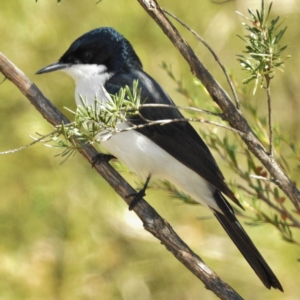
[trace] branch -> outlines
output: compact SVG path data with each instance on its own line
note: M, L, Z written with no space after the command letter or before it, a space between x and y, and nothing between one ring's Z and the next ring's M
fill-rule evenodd
M273 140L272 115L271 96L270 82L271 78L269 75L267 75L265 76L266 80L266 87L265 87L267 94L268 115L268 119L269 137L269 155L272 159L274 157L273 144Z
M269 172L274 179L275 184L288 196L298 211L300 211L300 191L296 188L294 184L283 171L280 166L268 152L249 126L246 120L239 111L233 104L226 91L222 88L205 67L203 63L199 59L187 42L183 39L178 31L168 18L167 18L159 4L154 0L137 0L140 4L150 16L159 26L178 50L189 65L193 74L202 82L212 98L221 109L224 115L224 119L230 124L230 126L242 133L240 136L248 147L248 148L258 159Z
M144 228L157 238L181 263L203 282L206 288L214 292L220 299L229 300L241 300L242 298L227 284L220 279L203 261L199 256L192 252L190 248L185 244L172 228L169 223L162 218L143 198L134 206L133 211L136 213L143 223ZM63 122L68 125L68 119L51 103L31 81L0 52L0 72L15 85L30 101L44 118L54 126L59 125ZM113 169L107 162L104 161L94 166L96 170L110 185L129 206L131 198L127 196L137 193L121 176L118 172ZM91 163L97 152L92 146L86 146L79 152ZM82 145L79 140L77 145Z

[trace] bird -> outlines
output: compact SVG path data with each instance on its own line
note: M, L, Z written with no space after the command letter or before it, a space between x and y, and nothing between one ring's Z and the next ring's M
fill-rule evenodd
M233 208L225 196L242 208L238 200L226 183L223 175L208 147L197 132L189 122L171 122L162 126L158 124L151 126L139 126L135 130L123 131L110 137L109 139L101 141L102 146L114 157L121 161L133 172L149 181L151 177L167 180L189 195L196 201L209 208L267 289L275 288L283 292L281 284L236 217ZM155 104L172 105L172 110L168 107L151 106L141 107L139 114L120 124L123 129L134 125L144 125L148 120L155 121L162 120L183 119L183 116L171 98L155 80L143 70L142 64L132 45L122 34L110 27L100 27L86 33L76 39L58 61L39 70L35 74L42 74L60 70L65 72L75 80L75 100L77 105L82 105L82 97L90 104L94 103L95 97L105 103L126 86L132 89L133 81L137 80L141 93L141 98L148 104Z

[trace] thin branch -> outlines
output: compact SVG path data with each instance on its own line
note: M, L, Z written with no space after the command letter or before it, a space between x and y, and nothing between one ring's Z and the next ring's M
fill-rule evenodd
M196 122L214 125L234 132L239 134L243 134L233 128L232 128L219 123L203 119L193 118L184 118L172 119L154 120L150 120L142 118L148 123L137 125L133 125L129 127L120 129L116 128L115 133L121 133L121 132L134 130L150 126L159 125L163 126L167 124L181 122Z
M37 139L32 137L30 137L34 139L34 141L24 146L14 149L1 152L0 151L0 155L5 155L10 154L21 151L37 143L41 142L47 137L54 135L56 133L58 133L58 130L56 130L46 135L43 135L41 138Z
M274 182L274 180L273 179L262 176L256 175L250 175L251 178L253 178L261 180L270 182Z
M273 137L272 118L272 111L271 100L271 96L270 81L271 79L269 75L267 75L265 76L266 80L266 86L267 98L268 114L268 118L269 136L269 152L270 158L272 158L274 157L273 148Z
M150 104L142 104L141 107L164 107L172 109L179 109L189 111L189 110L192 111L203 113L202 112L207 114L215 116L220 117L222 118L223 116L222 114L216 113L206 110L200 109L195 107L185 106L180 106L174 105L162 104L152 103Z
M195 36L210 52L214 58L221 68L224 74L229 85L238 110L240 110L240 106L239 99L233 84L227 71L225 67L221 62L216 54L207 42L196 32L180 19L172 13L168 11L165 9L161 8L163 12L164 12L173 18L177 21Z
M194 253L175 232L167 221L165 221L143 198L134 206L133 210L143 222L144 228L158 238L165 247L188 269L203 282L206 288L214 292L220 299L229 300L242 300L242 298L227 284L220 279L217 274L208 267L199 256ZM67 124L69 123L68 119L51 103L31 81L0 52L0 72L12 82L35 107L47 121L56 126L62 123ZM137 193L121 176L118 172L111 167L107 161L102 162L94 165L94 169L102 176L125 202L129 205L132 200L127 196ZM88 145L83 148L80 152L89 162L92 166L94 156L98 153L92 146ZM78 145L83 146L81 142L77 140Z

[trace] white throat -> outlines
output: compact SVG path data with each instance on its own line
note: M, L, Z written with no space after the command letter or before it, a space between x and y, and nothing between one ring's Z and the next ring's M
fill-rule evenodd
M76 86L75 91L75 98L77 105L81 105L80 96L84 99L87 99L88 103L92 105L96 96L99 101L105 101L109 98L109 94L107 92L104 87L105 82L113 75L107 72L106 66L93 64L94 65L78 64L62 70L71 76L75 81Z

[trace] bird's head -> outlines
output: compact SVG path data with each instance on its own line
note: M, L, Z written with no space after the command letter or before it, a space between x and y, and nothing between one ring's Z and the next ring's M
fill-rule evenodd
M37 74L42 74L59 70L63 70L70 74L75 80L79 77L92 75L93 73L97 74L105 72L112 74L125 73L132 69L142 69L142 65L131 44L122 35L112 28L106 27L102 27L86 33L73 42L69 48L56 63L47 66L37 71Z

